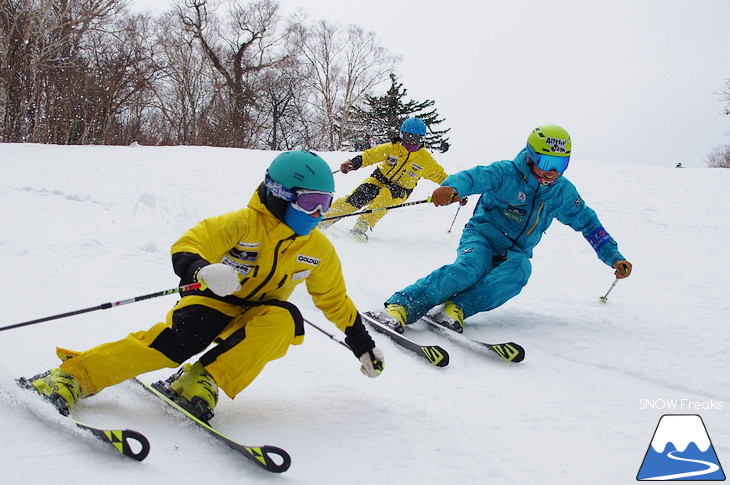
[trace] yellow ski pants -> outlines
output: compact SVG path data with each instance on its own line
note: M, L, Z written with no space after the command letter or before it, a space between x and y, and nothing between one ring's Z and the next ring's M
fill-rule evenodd
M120 340L103 344L82 352L57 349L57 353L63 361L60 368L80 380L83 396L93 395L105 388L147 372L167 367L174 368L183 363L172 359L162 351L153 347L165 330L181 325L180 319L175 319L175 313L191 305L200 305L221 313L224 324L223 330L211 337L205 348L215 339L217 345L201 357L201 362L228 396L233 398L253 381L268 363L285 355L289 346L302 344L304 334L296 335L294 317L289 310L280 306L264 304L245 308L205 297L192 295L183 297L167 315L165 322L160 322L148 330L132 333ZM182 332L182 339L195 332L195 325L206 325L205 321L184 323L192 329Z

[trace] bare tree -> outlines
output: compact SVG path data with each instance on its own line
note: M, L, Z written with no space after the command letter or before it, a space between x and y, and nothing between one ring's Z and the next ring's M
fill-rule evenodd
M705 161L708 166L712 168L730 168L730 145L715 147L707 157ZM726 115L730 115L730 79L727 79L723 90L716 94L719 94L725 103L724 114Z
M184 0L184 7L178 7L178 15L187 30L200 45L206 57L220 76L225 96L218 99L218 118L214 120L216 131L220 135L219 144L233 146L251 146L260 128L256 123L258 119L257 106L260 90L258 74L289 58L291 54L285 42L286 32L279 32L278 3L268 0L259 0L243 6L239 0L226 1L225 22L213 11L223 3L206 0Z
M386 49L378 44L377 38L373 32L366 33L360 26L350 25L347 31L347 47L345 51L346 72L344 94L339 111L340 140L347 139L349 130L349 115L356 103L361 102L366 94L389 77L394 70L401 58L390 55Z
M717 147L708 155L706 159L706 163L708 167L715 168L730 168L730 145L726 145L721 147Z
M262 95L260 99L260 105L266 121L262 134L263 138L261 145L266 148L274 150L287 150L297 148L312 148L306 132L301 122L301 107L306 104L308 88L302 64L295 59L291 59L274 68L268 70L262 80Z
M353 105L362 100L364 94L388 78L400 59L392 55L378 44L375 34L364 32L362 28L353 25L344 30L341 26L320 20L301 36L302 54L312 69L309 81L316 95L312 102L314 109L318 112L323 148L332 149L339 149L341 144L340 132L347 129L348 113Z
M82 92L88 105L92 106L94 110L90 118L84 120L86 126L80 143L126 144L141 137L147 109L150 105L151 87L159 73L152 59L152 20L142 14L133 16L123 16L116 21L112 29L92 32L84 50L88 68L87 79L90 83Z
M210 63L206 61L201 45L185 30L178 14L170 11L158 20L155 47L155 60L160 78L154 83L154 105L153 124L160 143L189 145L204 144L207 119L214 103L215 95L215 76Z
M39 141L67 142L53 133L53 126L73 123L82 113L83 107L63 105L58 101L68 99L67 95L73 93L72 85L84 81L84 64L81 58L83 43L89 32L100 28L124 7L126 0L0 0L0 96L2 120L0 124L0 141Z

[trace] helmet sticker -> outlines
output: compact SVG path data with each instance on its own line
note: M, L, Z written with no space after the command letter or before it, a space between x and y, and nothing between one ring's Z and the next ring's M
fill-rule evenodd
M546 144L550 146L552 153L566 153L566 146L568 140L551 137L547 137L545 141Z

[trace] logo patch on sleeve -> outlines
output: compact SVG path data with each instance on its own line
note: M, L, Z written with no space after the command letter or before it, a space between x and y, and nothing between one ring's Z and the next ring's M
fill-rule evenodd
M591 245L595 251L598 251L603 245L612 240L612 238L608 232L601 226L585 237Z

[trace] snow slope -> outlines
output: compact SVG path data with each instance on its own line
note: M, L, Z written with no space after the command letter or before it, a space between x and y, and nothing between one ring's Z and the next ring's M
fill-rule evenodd
M439 483L632 484L660 417L664 414L701 414L721 463L730 463L730 368L728 320L730 213L730 171L719 169L675 169L574 159L568 174L634 265L634 275L618 283L603 305L599 300L613 282L612 270L601 263L580 235L555 222L535 252L532 280L521 294L499 309L467 319L467 335L485 341L515 340L527 349L523 364L506 364L466 350L417 325L408 333L414 340L447 348L452 364L440 370L375 335L386 356L386 371L379 379L365 379L351 353L308 326L305 343L269 365L259 378L233 401L223 396L213 424L246 444L282 446L294 461L287 473L275 476L250 465L127 382L109 389L81 403L74 416L92 425L133 428L148 435L153 450L142 464L114 454L49 411L45 404L16 388L12 378L36 374L56 365L55 345L80 350L146 328L162 319L177 297L171 296L0 332L0 450L3 483L21 484L60 479L84 483L189 483L386 484ZM245 205L275 152L199 147L76 147L0 144L0 253L3 326L175 287L178 281L171 269L169 247L184 231L202 219ZM425 204L392 211L377 227L366 246L351 240L347 232L355 218L345 219L327 231L341 256L350 293L361 310L379 308L390 294L452 259L461 232L475 201L460 210L450 234L457 207L436 208ZM450 173L488 161L453 151L436 155ZM293 297L307 318L334 332L302 288ZM338 194L345 195L369 173L368 169L336 177ZM435 185L423 180L410 200L428 197ZM348 153L321 153L334 170ZM170 368L144 375L148 381L168 376Z

